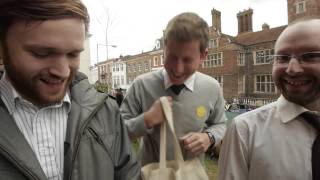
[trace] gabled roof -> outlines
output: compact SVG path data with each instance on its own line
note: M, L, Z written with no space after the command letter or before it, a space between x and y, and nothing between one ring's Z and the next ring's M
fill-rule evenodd
M244 45L252 45L265 42L275 41L281 33L287 26L288 25L286 25L278 27L269 29L270 30L263 30L255 32L248 32L242 33L233 38L232 42L237 43Z

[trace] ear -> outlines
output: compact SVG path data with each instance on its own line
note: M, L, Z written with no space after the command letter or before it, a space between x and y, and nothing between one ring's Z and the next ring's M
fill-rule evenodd
M208 52L208 48L206 48L204 52L200 54L200 59L201 65L203 61L207 59Z

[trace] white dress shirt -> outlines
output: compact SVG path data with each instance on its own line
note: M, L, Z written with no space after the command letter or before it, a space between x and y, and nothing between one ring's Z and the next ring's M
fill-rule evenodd
M221 180L312 180L311 148L317 134L316 130L298 115L309 110L303 107L288 101L282 96L277 100L278 101L236 117L227 130L220 153L219 166L219 172L218 179Z
M44 172L49 180L63 180L64 147L64 142L66 134L67 120L71 105L70 99L68 93L65 96L62 102L48 107L38 108L28 101L22 98L7 79L5 73L0 81L0 92L1 98L18 127L34 152Z

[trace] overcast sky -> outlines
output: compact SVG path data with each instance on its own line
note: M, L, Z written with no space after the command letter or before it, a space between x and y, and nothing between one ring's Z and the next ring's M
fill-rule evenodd
M98 45L98 51L97 50L97 44L106 44L105 37L105 32L107 21L107 16L109 17L108 38L108 44L118 46L115 48L108 46L108 57L111 58L119 57L119 55L132 55L152 50L155 45L156 39L160 38L167 23L172 17L180 13L189 11L196 13L206 20L210 27L212 25L211 14L212 7L221 11L222 32L229 35L237 36L237 19L236 14L240 11L250 8L253 8L253 30L257 31L261 30L261 25L265 23L269 24L271 28L287 24L287 0L83 0L89 10L91 19L90 30L92 37L90 38L91 58L91 64L97 63L97 52L98 52L99 62L106 59L106 47L103 45Z

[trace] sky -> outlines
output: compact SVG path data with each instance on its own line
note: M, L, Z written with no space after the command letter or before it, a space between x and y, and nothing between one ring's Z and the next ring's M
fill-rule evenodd
M221 12L221 25L222 33L234 36L236 36L238 31L237 18L236 14L241 11L251 8L253 9L253 31L260 31L263 23L269 24L270 28L276 27L287 24L287 0L83 0L89 11L91 21L90 26L90 43L91 65L103 61L109 58L116 58L120 56L133 55L152 50L155 45L155 41L160 38L169 20L176 15L183 12L194 12L206 20L209 26L212 26L211 13L213 7ZM106 44L108 44L108 54L107 55ZM106 33L108 38L108 43L106 41Z

